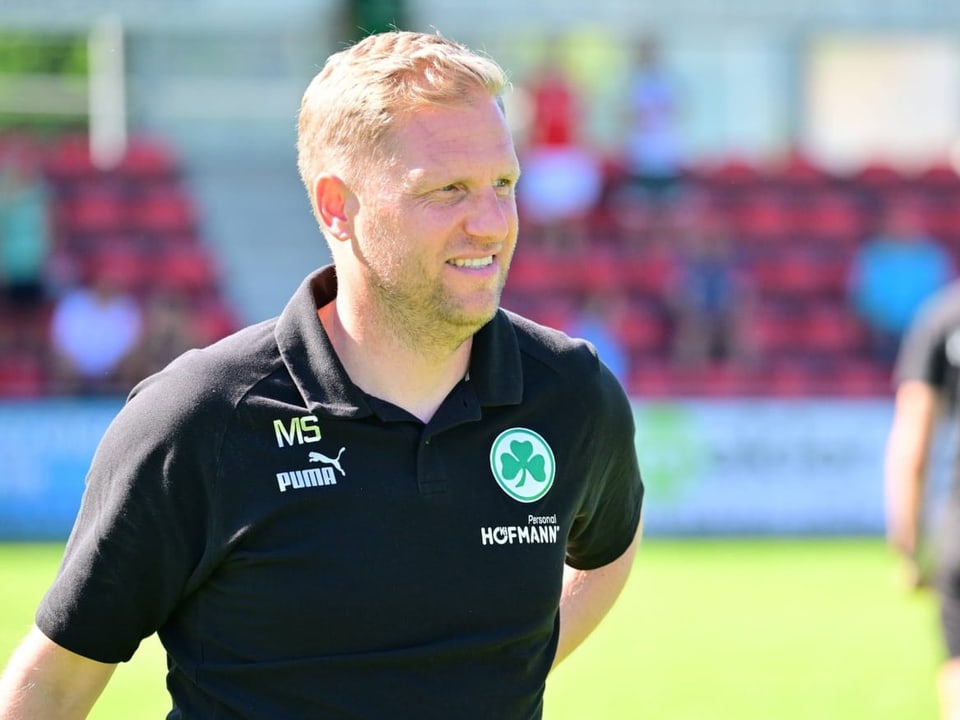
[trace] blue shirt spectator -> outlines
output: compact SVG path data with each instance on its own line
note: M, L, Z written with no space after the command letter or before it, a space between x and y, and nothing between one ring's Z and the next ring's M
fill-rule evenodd
M14 301L32 302L40 299L44 293L46 267L51 244L48 189L28 157L15 156L11 158L4 158L4 166L0 172L0 281L7 296Z
M853 307L872 333L874 349L881 360L892 360L903 334L912 321L917 310L931 295L955 276L954 262L948 251L925 231L919 211L911 206L904 205L891 209L880 232L863 244L853 260L849 278L849 292Z
M581 309L573 316L565 329L568 335L586 340L594 346L599 357L623 385L627 383L630 367L629 354L617 331L620 313L625 312L624 299L614 291L608 293L598 293L588 298Z

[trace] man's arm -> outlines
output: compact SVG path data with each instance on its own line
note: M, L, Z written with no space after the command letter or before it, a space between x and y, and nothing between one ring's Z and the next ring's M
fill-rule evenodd
M109 680L116 666L95 661L66 650L46 637L38 628L34 627L12 656L0 680L0 720L37 720L43 718L56 718L60 720L81 720L86 717Z
M925 487L929 451L937 420L941 411L940 400L934 388L920 381L907 381L898 387L895 398L894 415L887 444L885 460L885 492L886 534L889 545L903 556L907 563L910 584L916 585L920 580L916 563L920 519Z
M625 585L633 563L642 532L642 521L632 542L622 555L607 565L591 570L579 570L566 566L560 603L560 631L558 645L553 664L553 669L575 650L599 624L616 600Z

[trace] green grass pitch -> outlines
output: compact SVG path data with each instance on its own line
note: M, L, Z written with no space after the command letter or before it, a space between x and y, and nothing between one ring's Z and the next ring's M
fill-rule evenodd
M900 586L896 563L880 540L670 540L647 537L638 554L636 568L620 602L586 644L550 676L544 720L851 720L935 720L934 677L941 653L933 598L926 594L909 594ZM34 608L57 567L59 545L0 545L0 578L4 612L0 613L0 662L4 663L30 624ZM164 718L167 708L163 679L164 659L158 643L151 637L131 662L120 667L91 716L93 720Z

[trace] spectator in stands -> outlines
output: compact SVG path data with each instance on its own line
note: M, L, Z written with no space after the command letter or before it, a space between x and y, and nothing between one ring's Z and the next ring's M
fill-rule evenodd
M572 81L565 70L561 43L556 39L549 39L546 46L544 59L527 84L526 90L530 107L530 118L526 141L530 147L565 147L576 143L579 138L581 119L580 99Z
M728 227L720 216L692 203L686 214L687 223L677 234L674 247L673 264L667 291L667 303L673 326L672 354L678 365L688 368L697 368L716 361L748 362L753 356L746 331L750 323L751 293L748 278L735 251Z
M51 242L51 231L48 189L31 154L15 145L0 158L0 256L0 285L6 298L17 305L34 305L44 298L45 292L45 273Z
M663 62L659 40L651 35L639 38L635 51L635 61L626 90L626 121L624 155L629 181L634 187L638 186L656 198L661 198L676 185L681 168L682 157L678 123L680 106L676 81Z
M182 295L161 291L150 297L143 311L143 327L138 340L121 365L120 372L124 384L131 387L144 378L162 369L172 360L187 350L207 344L207 338L201 336L200 330L196 325L189 301Z
M544 61L527 84L526 91L530 106L530 124L523 153L524 176L518 188L518 201L528 228L535 230L547 248L561 252L582 249L585 239L585 222L588 215L597 205L601 195L603 179L600 159L584 143L581 134L581 109L578 91L564 68L559 43L552 39L548 44Z
M848 291L852 306L869 330L875 358L884 363L892 362L903 334L913 319L918 307L956 274L952 258L945 248L925 231L920 210L911 204L902 203L891 207L886 215L881 230L861 246L852 262L848 279Z
M87 286L79 286L65 293L55 305L50 328L52 382L55 390L66 393L89 394L124 392L128 389L124 381L124 366L141 335L143 320L139 304L123 290L122 266L106 261L93 271L92 282Z

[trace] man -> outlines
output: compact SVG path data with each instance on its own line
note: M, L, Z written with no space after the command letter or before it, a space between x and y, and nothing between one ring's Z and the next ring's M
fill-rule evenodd
M539 719L546 674L587 636L611 606L627 578L639 532L642 488L634 450L631 409L622 389L589 346L497 308L518 234L514 190L520 171L499 98L506 81L495 63L439 36L397 32L373 36L330 58L304 95L299 124L299 166L335 264L308 277L278 319L253 326L204 350L190 352L136 388L99 446L60 572L37 613L36 626L15 655L0 688L0 718L84 718L118 663L131 657L141 639L156 631L168 654L172 718Z
M930 451L938 422L948 409L956 414L960 390L960 283L955 282L941 291L923 307L902 342L895 370L896 389L894 414L886 454L886 505L888 542L903 557L909 584L916 588L925 583L920 532ZM948 656L941 669L938 686L943 719L960 720L960 496L955 485L940 520L934 583L939 597L942 629Z

